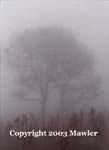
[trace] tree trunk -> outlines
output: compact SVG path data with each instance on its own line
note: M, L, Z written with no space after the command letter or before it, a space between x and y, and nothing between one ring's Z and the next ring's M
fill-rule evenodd
M64 122L64 90L62 90L60 94L61 94L60 97L60 124L61 128L63 128Z
M41 114L41 118L42 122L41 120L41 125L43 129L45 128L46 118L46 107L48 99L48 92L46 88L44 95L43 93L43 97L42 107Z
M41 116L41 125L43 129L45 128L45 124L46 112L46 102L44 101L42 105Z

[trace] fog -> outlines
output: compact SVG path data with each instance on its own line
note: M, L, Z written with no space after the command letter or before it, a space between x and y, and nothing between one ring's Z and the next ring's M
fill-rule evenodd
M47 26L51 26L58 25L73 31L77 37L77 39L86 45L89 49L93 51L96 56L97 62L96 69L100 74L102 78L103 82L102 86L104 93L102 93L98 100L91 102L83 102L84 106L96 104L96 108L104 109L108 110L109 104L108 100L109 94L108 89L109 91L109 82L108 78L109 74L109 58L108 60L109 52L108 50L109 48L109 1L92 1L91 2L85 1L68 1L70 2L64 1L41 1L19 1L15 0L5 1L5 0L1 2L0 11L0 42L2 50L2 56L4 59L4 54L5 48L9 48L9 44L16 34L21 32L27 29L35 29L39 27ZM36 106L38 111L40 106L39 106L37 102L27 102L18 101L10 96L12 93L14 83L13 82L15 76L14 72L10 68L10 67L2 62L2 70L1 68L2 76L2 115L6 117L6 118L10 116L13 117L18 113L31 111L36 112ZM50 111L54 109L49 107ZM73 105L74 109L77 107ZM81 107L80 104L77 105ZM58 105L58 103L54 105Z

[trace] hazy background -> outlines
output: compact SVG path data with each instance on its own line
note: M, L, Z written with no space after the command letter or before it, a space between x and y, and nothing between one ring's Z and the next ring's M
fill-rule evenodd
M102 109L108 109L109 105L109 82L108 78L109 74L109 45L109 1L90 1L92 2L84 1L57 1L34 1L29 0L27 1L9 0L5 0L1 2L0 11L0 43L2 50L2 60L4 53L3 54L4 48L8 47L11 39L16 33L25 30L23 29L35 28L43 26L58 25L73 30L76 35L77 33L77 38L88 46L96 54L98 63L96 67L97 71L99 71L101 75L103 80L103 84L104 94L102 94L98 101L90 102L90 106L93 102L96 107ZM27 112L32 111L36 111L36 106L38 110L39 106L37 102L26 102L18 101L14 99L10 98L12 90L13 84L13 80L14 76L12 71L2 63L2 71L1 69L2 77L2 100L1 111L3 116L7 117L11 116L11 117L15 116L18 112L20 113L24 111ZM89 102L84 102L85 107ZM50 108L52 111L54 109Z

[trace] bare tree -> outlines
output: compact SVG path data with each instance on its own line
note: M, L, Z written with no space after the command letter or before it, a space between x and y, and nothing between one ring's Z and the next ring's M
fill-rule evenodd
M19 82L22 87L19 96L22 99L37 100L41 103L42 109L42 119L44 124L46 107L48 101L49 93L55 88L60 95L60 114L62 118L65 110L70 106L80 101L88 99L92 99L96 98L99 94L99 87L98 80L94 71L94 58L91 52L84 45L77 41L74 35L69 31L60 27L45 27L40 29L32 30L27 30L22 33L15 38L13 40L10 47L11 60L14 65L19 73ZM33 92L36 96L29 98L26 91Z

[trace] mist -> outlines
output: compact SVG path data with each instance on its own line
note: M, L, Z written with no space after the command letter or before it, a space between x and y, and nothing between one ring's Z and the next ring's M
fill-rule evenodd
M109 53L108 51L109 47L109 41L108 43L109 35L109 19L108 21L109 15L109 2L105 1L94 1L90 2L82 1L68 1L70 2L62 1L46 1L48 2L30 1L2 1L0 9L0 40L2 51L2 56L4 59L4 52L6 48L8 48L11 42L17 34L21 33L25 30L34 29L50 26L61 26L65 28L74 32L76 37L80 42L84 44L95 54L97 63L95 69L101 76L103 82L102 85L103 92L97 100L93 101L86 101L81 104L79 102L78 106L72 106L75 111L79 106L79 108L83 107L88 108L93 105L98 109L108 110L109 104L108 100L109 94L108 90L109 88L109 81L108 79L109 73L108 69L109 63L108 57ZM15 117L18 113L26 112L26 113L39 111L40 105L36 102L28 102L20 101L12 97L12 94L15 84L14 82L16 77L16 74L9 66L5 64L3 58L2 65L2 84L3 90L2 88L3 93L2 102L2 111L1 109L2 115L6 118L11 118ZM49 109L49 113L57 111L52 108L50 103ZM52 105L58 106L58 101Z

